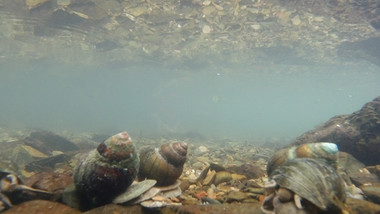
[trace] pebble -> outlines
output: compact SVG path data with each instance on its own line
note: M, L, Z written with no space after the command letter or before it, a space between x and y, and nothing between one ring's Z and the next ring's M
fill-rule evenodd
M212 184L214 181L216 175L216 171L214 170L210 170L212 171L209 171L206 177L203 181L203 185L207 186Z
M296 26L299 26L301 24L301 20L299 16L300 15L298 15L294 16L291 20L292 24Z
M239 201L239 202L244 200L244 199L248 198L246 193L238 191L232 191L228 193L226 199L227 202L230 203L234 201Z
M212 28L208 25L204 25L202 29L202 32L205 34L209 34L212 30Z
M374 203L380 204L380 183L373 183L375 184L367 185L360 186L360 188L366 196L368 200Z
M230 173L226 171L220 171L216 173L215 177L214 184L217 185L224 182L228 182L228 181L232 180L232 178L231 173Z

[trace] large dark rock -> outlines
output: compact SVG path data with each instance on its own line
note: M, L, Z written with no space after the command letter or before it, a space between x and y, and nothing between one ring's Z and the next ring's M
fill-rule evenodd
M335 116L315 129L307 132L302 135L295 140L294 144L300 144L312 142L333 142L337 144L340 150L351 154L361 162L367 165L373 165L380 164L380 96L365 105L360 110L348 115Z
M50 154L54 151L59 151L63 152L76 151L80 149L77 145L72 142L60 136L48 131L35 131L37 132L32 132L28 137L23 140L25 144L30 146L46 154Z

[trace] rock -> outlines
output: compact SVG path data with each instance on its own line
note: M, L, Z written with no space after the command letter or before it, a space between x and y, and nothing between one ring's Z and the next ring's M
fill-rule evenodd
M379 213L380 211L380 205L368 201L350 198L346 198L346 202L345 203L352 212L349 213L352 214L370 214Z
M231 180L232 180L232 178L231 173L230 173L226 171L220 171L215 174L215 178L213 183L216 185L221 184L219 183L227 182Z
M377 204L380 204L380 183L375 183L371 185L366 185L360 186L360 188L366 196L368 199L370 201Z
M64 191L67 186L73 182L71 175L61 173L49 172L41 172L33 175L25 180L25 185L38 189L45 190L53 193L53 197L49 199L51 200L61 200Z
M251 164L247 163L239 166L235 166L227 168L226 170L234 173L244 175L249 179L253 179L257 178L262 177L266 174L265 170L261 168L258 166Z
M190 185L190 183L188 179L184 179L183 181L182 179L180 186L179 186L182 191L184 191L188 189Z
M207 175L205 179L203 181L203 185L207 186L212 184L214 181L216 175L216 171L214 170L210 170Z
M209 149L205 146L200 146L196 149L201 153L205 153L209 151Z
M340 150L350 154L366 165L375 165L380 163L380 139L380 97L377 97L372 101L365 104L360 110L348 115L335 116L315 129L307 132L298 137L293 144L302 144L308 142L333 142L337 144Z
M299 26L301 24L301 20L299 16L300 15L298 15L294 16L291 20L292 24L296 26Z
M339 167L344 169L347 174L349 175L352 173L357 173L366 166L351 155L345 152L339 152L338 155L338 165Z
M209 34L212 30L212 28L208 25L204 25L202 28L202 32L205 34Z
M243 180L247 180L247 177L244 175L237 174L233 173L232 175L231 173L232 180L237 180L242 181Z
M356 173L350 173L350 179L351 179L353 184L357 186L360 186L366 184L376 183L380 183L380 181L377 175L371 173L367 170L365 168Z
M60 203L50 201L40 200L32 200L34 201L30 201L22 203L4 212L4 214L18 214L22 213L35 214L40 213L59 214L77 214L81 213L80 211L72 208Z
M71 0L57 0L57 5L62 6L69 6L71 4Z
M29 10L31 10L37 8L50 1L51 0L25 0L25 2Z
M253 30L257 31L261 29L261 25L259 24L253 24L251 25L250 25Z
M143 15L146 13L147 13L147 9L144 7L141 6L137 7L128 9L128 11L127 12L133 16L136 17Z
M226 197L226 201L229 203L236 201L240 202L244 200L249 197L248 196L247 193L242 192L238 191L232 191L228 193Z
M63 152L76 151L80 149L72 142L60 136L48 131L39 131L37 132L32 132L29 137L28 137L23 140L25 144L30 146L46 154L50 154L54 151L59 151Z
M49 157L34 161L32 161L25 166L25 170L32 172L33 171L37 172L38 171L47 171L55 169L56 165L56 164L63 163L64 163L70 160L71 156L71 155L64 154L60 154L58 155L54 155L50 157Z
M48 157L47 155L30 146L24 145L19 145L13 150L12 155L12 161L13 161L18 165L22 167L31 162L38 159Z

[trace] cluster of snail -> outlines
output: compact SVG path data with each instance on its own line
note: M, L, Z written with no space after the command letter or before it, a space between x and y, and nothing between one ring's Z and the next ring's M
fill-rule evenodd
M120 194L124 193L136 178L141 181L145 179L154 179L157 186L164 186L174 184L181 174L183 170L183 166L186 160L187 150L187 142L174 142L165 144L158 148L142 150L139 157L137 153L136 148L127 132L121 132L107 139L96 148L83 156L74 168L73 174L76 190L86 202L96 206L111 202Z
M344 203L346 196L345 182L337 171L338 149L336 144L327 142L321 142L317 143L309 143L282 149L276 152L268 163L267 168L267 172L269 176L269 180L264 187L266 193L266 197L262 205L261 210L267 214L296 214L319 213L343 213L346 209Z

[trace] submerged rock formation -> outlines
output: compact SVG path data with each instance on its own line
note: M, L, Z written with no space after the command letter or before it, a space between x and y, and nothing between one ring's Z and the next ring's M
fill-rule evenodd
M365 104L360 110L348 115L342 115L336 116L314 129L303 134L296 139L294 143L297 145L310 142L333 142L337 144L340 151L348 152L349 153L362 162L367 165L373 165L380 164L380 96Z

